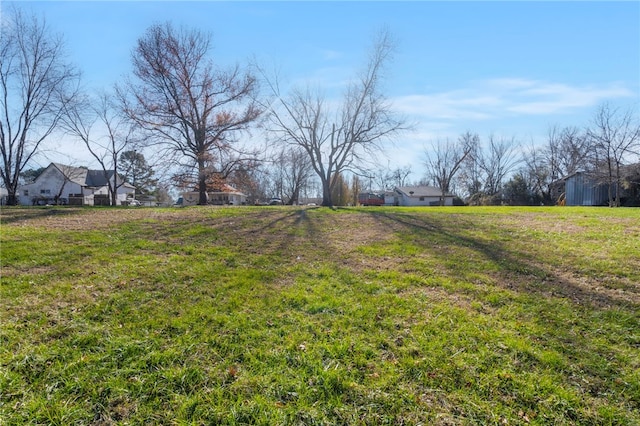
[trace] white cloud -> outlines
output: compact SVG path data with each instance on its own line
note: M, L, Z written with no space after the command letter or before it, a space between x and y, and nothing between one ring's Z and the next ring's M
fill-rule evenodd
M421 117L428 117L431 119L442 119L451 120L462 119L483 120L491 117L480 107L487 105L495 105L498 100L489 96L477 96L456 91L452 92L429 95L412 95L394 98L392 101L396 109L403 114L413 115Z
M565 115L567 120L590 115L596 105L607 100L617 100L634 96L634 91L621 83L613 83L597 85L576 85L522 78L498 78L471 82L459 89L443 92L420 93L392 98L393 108L416 124L413 131L403 134L388 155L391 162L399 166L411 162L415 173L423 168L423 154L426 146L434 141L449 138L455 139L466 130L480 133L481 138L490 134L502 134L523 139L533 139L544 133L549 125L560 121L559 115ZM570 121L566 124L582 124Z
M321 51L321 55L324 60L333 60L340 59L344 56L342 52L334 50L326 49L325 49Z
M518 78L504 78L479 81L471 84L466 88L440 93L419 94L397 97L392 100L399 111L406 114L433 119L464 120L483 120L505 118L516 115L537 115L569 113L582 108L590 108L605 100L634 96L633 91L618 83L612 83L599 86L592 85L574 86L566 84Z
M540 82L540 83L520 92L515 92L513 103L509 106L508 111L524 114L548 114L570 112L577 109L590 108L605 100L633 96L633 92L619 84L615 83L600 87L592 86L572 86L561 84Z

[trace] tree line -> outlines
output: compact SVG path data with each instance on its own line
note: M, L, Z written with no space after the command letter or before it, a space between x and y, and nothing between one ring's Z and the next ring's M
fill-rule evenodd
M613 107L606 102L598 107L590 122L583 128L572 126L562 127L557 125L550 128L546 144L526 146L514 138L504 138L490 135L484 145L477 133L465 132L455 141L436 141L425 153L425 165L428 171L427 179L441 190L443 196L452 191L463 196L469 204L552 205L562 201L563 194L556 194L561 179L582 171L597 185L604 185L608 190L608 206L620 206L622 189L631 194L628 204L640 205L640 128L636 110Z
M321 194L322 206L355 203L354 194L365 188L387 189L408 184L409 168L387 170L377 165L376 154L382 152L384 143L411 129L406 119L396 114L381 88L386 65L392 60L395 44L389 32L383 29L373 38L368 57L359 72L352 78L338 102L326 99L320 87L284 87L278 76L257 65L221 67L211 59L211 34L167 23L151 25L140 37L131 51L132 72L109 90L94 94L81 90L80 70L65 61L64 40L53 33L42 19L24 14L15 6L3 17L0 41L0 99L1 177L11 205L17 203L17 188L29 165L55 131L79 140L105 173L128 175L133 164L145 159L141 152L151 153L153 165L169 172L167 181L183 191L199 191L199 204L206 204L208 191L217 191L231 184L256 199L276 195L293 204L312 192ZM436 141L425 157L426 176L421 183L430 183L441 189L442 193L457 192L473 203L495 203L522 197L533 203L552 203L550 185L556 179L579 169L587 169L611 184L624 185L626 164L638 153L638 116L603 105L588 130L555 129L546 147L524 149L518 141L490 136L483 142L478 135L468 131L455 141ZM246 143L255 132L263 144ZM110 190L115 205L115 187Z

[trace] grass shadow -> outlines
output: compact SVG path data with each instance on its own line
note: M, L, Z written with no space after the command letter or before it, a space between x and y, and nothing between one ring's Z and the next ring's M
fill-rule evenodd
M456 251L471 251L474 255L496 267L500 278L497 282L505 289L542 297L564 298L577 304L602 308L629 308L638 304L613 296L584 284L580 285L567 279L558 272L557 268L543 264L528 253L509 248L503 242L496 240L487 241L467 235L465 228L469 226L482 226L476 223L458 226L459 232L455 232L456 227L438 221L434 216L370 211L363 210L363 214L369 215L385 227L392 228L397 235L404 236L410 235L412 242L438 259L442 265L447 265L450 273L459 277L468 272L452 264L446 253L434 248L433 241L437 242L439 246L449 247ZM486 230L483 234L487 235L492 231Z

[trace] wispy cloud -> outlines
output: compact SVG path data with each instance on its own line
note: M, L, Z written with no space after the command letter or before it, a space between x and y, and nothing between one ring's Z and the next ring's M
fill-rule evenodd
M439 119L460 120L484 120L526 115L540 115L564 113L570 113L583 108L591 108L605 100L622 98L634 96L634 92L620 83L613 83L602 85L586 85L582 86L519 78L503 78L479 81L471 84L464 88L452 91L436 93L417 94L393 98L393 102L398 110L406 114Z
M472 82L459 89L443 92L435 92L396 97L391 99L395 109L416 124L414 130L405 134L389 154L389 159L395 164L403 165L407 158L411 158L416 171L420 169L423 160L421 154L430 143L439 139L456 138L463 132L468 130L478 132L483 136L495 132L521 136L543 133L549 124L557 122L559 115L565 114L569 117L582 114L592 109L603 101L618 100L636 96L633 90L620 83L612 83L597 85L577 85L522 78L500 78Z
M325 49L320 52L323 59L326 60L333 60L340 59L344 56L342 52L335 50Z
M405 96L392 99L393 102L398 111L405 114L441 120L455 120L464 119L481 120L491 118L491 114L487 113L486 107L491 105L494 109L500 102L499 99L489 95L480 95L462 91L454 91L443 93Z

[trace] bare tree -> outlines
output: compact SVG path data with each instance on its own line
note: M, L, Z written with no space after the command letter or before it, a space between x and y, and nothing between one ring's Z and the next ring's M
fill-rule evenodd
M542 147L530 147L523 157L525 164L524 173L527 177L532 191L546 203L554 202L552 195L552 187L554 182L561 178L572 174L580 170L586 170L592 168L592 152L590 140L585 133L576 127L566 127L552 126L549 130L547 144Z
M47 139L56 128L65 106L74 100L79 80L79 72L65 61L64 43L60 37L52 35L44 21L39 21L35 16L26 17L17 9L12 9L8 19L2 21L0 33L0 151L2 162L0 170L2 181L8 192L8 204L12 205L17 204L17 190L20 174L30 160L38 153L42 143Z
M408 185L409 178L412 173L410 164L402 167L398 167L394 169L380 169L373 173L364 176L368 181L368 191L379 190L386 191L391 190L395 187L403 187Z
M168 157L187 158L186 166L196 165L198 176L199 204L207 204L207 172L228 174L229 168L255 156L241 149L236 139L237 132L246 130L259 116L261 112L253 98L257 88L256 78L236 66L228 70L217 69L208 57L211 35L194 30L176 30L167 22L163 25L152 25L138 42L132 54L132 58L136 83L129 81L118 91L128 116L147 131L150 137L166 148ZM226 170L216 170L221 163Z
M403 122L392 114L391 107L381 92L380 84L384 64L390 59L393 48L390 35L383 30L375 43L366 68L349 86L340 105L334 110L322 95L309 89L304 90L296 89L287 97L282 97L277 81L266 79L276 99L272 105L271 124L270 130L275 133L278 140L290 145L301 147L310 158L313 169L320 179L322 186L323 199L322 204L326 206L333 206L332 194L334 187L340 181L334 177L347 170L356 168L380 149L382 140L395 134L403 129Z
M425 164L428 170L428 175L435 183L441 192L440 205L444 206L446 194L450 192L452 183L463 162L474 148L474 137L468 132L459 137L456 142L451 142L448 138L445 142L439 141L432 145L432 150L426 152Z
M545 155L545 149L534 146L531 146L523 156L524 166L520 176L524 177L532 193L539 197L543 202L548 204L552 201L551 192L551 185L553 181L551 171Z
M482 171L480 167L480 163L482 159L482 153L480 143L480 138L478 134L467 131L461 137L466 139L465 144L470 147L469 153L464 159L461 164L457 179L457 187L462 190L464 196L469 199L478 194L482 191Z
M277 155L274 161L274 177L277 182L278 194L286 203L292 205L298 202L302 191L311 177L313 170L308 155L301 148L297 147L292 148L284 147Z
M518 153L519 144L513 139L498 139L493 135L489 135L489 144L486 148L486 153L482 155L479 162L479 166L483 173L484 181L484 191L487 196L494 197L500 192L504 179L519 163L521 159Z
M62 119L62 127L74 136L80 139L92 156L100 166L107 184L112 206L117 205L117 190L126 183L120 177L119 158L122 153L131 148L134 143L134 128L131 122L122 116L107 94L103 93L96 100L86 97L81 101L65 109L65 113Z
M598 109L593 119L592 126L588 131L588 135L593 144L596 160L594 174L601 182L608 184L609 206L620 206L620 192L622 180L621 168L632 153L637 156L640 145L640 125L637 117L631 109L625 110L617 108L612 108L607 104L603 104Z
M554 127L550 132L549 139L549 143L546 151L547 155L547 161L550 167L551 174L551 178L555 180L582 170L589 168L590 159L592 148L591 141L585 132L576 127L569 127L560 128Z

